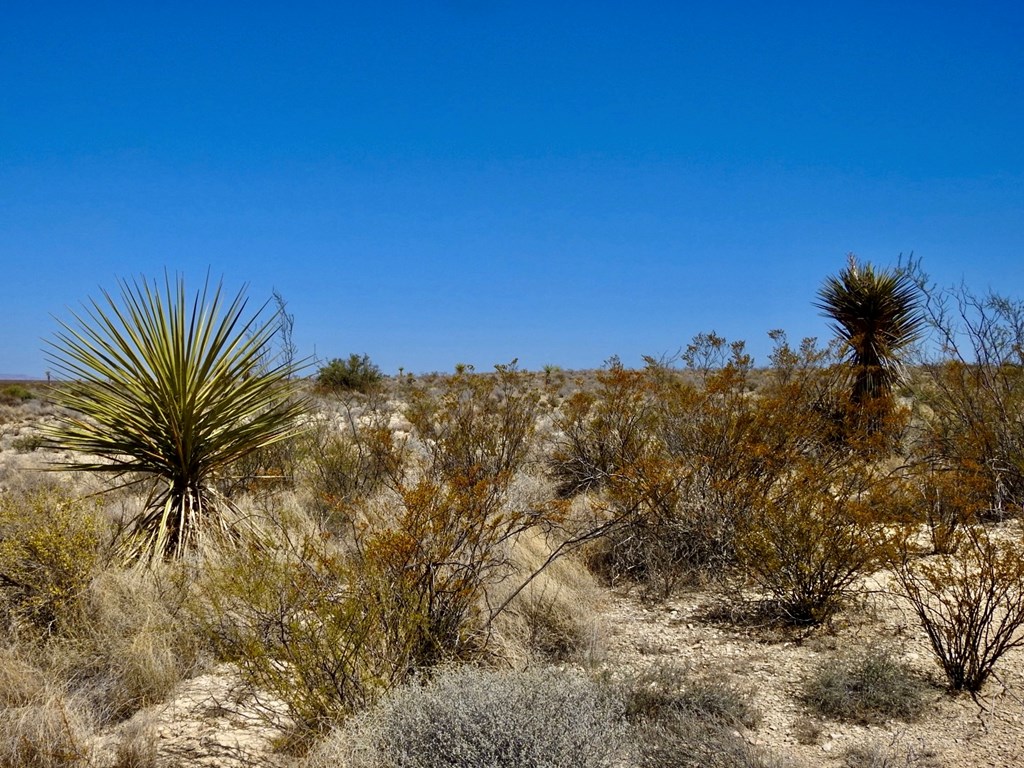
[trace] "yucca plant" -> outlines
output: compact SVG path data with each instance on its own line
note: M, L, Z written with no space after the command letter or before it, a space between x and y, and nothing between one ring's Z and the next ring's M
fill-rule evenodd
M850 253L847 267L837 275L828 277L819 292L815 306L833 321L832 328L849 349L849 361L853 368L852 402L857 406L874 399L888 396L901 375L900 354L920 337L925 321L921 310L917 285L906 270L877 270L869 263L859 264L855 256Z
M163 288L146 280L120 281L120 303L105 290L101 301L93 299L58 330L47 351L50 364L63 380L55 389L55 399L69 411L45 433L48 444L79 453L79 457L58 464L67 469L110 474L123 481L117 487L137 483L150 483L148 504L128 531L124 549L129 558L180 556L210 534L236 533L226 514L231 503L217 494L215 482L239 457L293 435L306 403L295 392L293 363L275 363L268 348L280 319L260 320L264 307L248 316L244 288L229 302L224 299L221 283L212 289L209 282L189 301L183 279L165 276Z

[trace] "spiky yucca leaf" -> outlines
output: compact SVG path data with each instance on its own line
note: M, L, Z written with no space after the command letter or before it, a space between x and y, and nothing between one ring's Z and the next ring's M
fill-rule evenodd
M900 377L900 353L919 338L924 326L917 287L909 274L899 269L876 271L870 263L859 264L851 253L846 268L837 275L828 277L819 292L815 306L833 321L832 328L849 349L849 358L854 370L852 397L856 404L871 398L887 395Z
M102 301L91 300L82 314L72 313L73 322L59 321L62 329L49 344L48 360L64 381L55 391L56 400L71 411L47 431L48 443L88 456L61 463L66 468L126 477L128 482L153 481L153 489L145 512L133 524L129 555L180 556L210 531L230 531L222 506L227 502L215 498L214 479L239 457L294 434L305 405L294 389L292 365L267 365L267 346L277 329L276 318L267 324L260 321L262 309L247 317L244 287L229 304L223 299L221 283L211 291L208 281L189 303L183 280L165 277L163 291L144 280L120 281L120 303L105 290Z

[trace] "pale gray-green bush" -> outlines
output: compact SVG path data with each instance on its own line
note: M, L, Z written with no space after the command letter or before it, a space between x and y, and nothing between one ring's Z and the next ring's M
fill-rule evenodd
M358 768L482 768L611 768L628 754L622 707L609 690L580 675L549 669L534 669L523 672L493 671L464 667L442 673L425 685L415 682L395 690L376 707L336 733L316 750L307 763L308 768L325 768L342 765Z

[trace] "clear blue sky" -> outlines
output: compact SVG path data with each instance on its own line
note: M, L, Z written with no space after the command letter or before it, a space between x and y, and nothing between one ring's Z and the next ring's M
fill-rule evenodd
M784 328L794 337L829 334L811 304L823 277L842 268L847 251L884 265L913 250L934 277L1024 298L1024 6L1018 2L694 3L425 0L418 2L258 2L4 3L0 8L0 373L42 374L46 366L40 348L60 317L121 277L181 272L196 286L208 270L261 302L276 287L289 302L302 352L327 358L365 351L388 372L448 370L458 361L486 368L518 356L523 366L597 367L613 353L637 365L641 355L674 351L700 330L746 340L763 362L769 328Z

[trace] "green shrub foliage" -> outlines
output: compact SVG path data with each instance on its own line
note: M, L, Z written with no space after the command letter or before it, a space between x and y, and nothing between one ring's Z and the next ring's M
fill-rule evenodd
M382 385L384 378L378 366L372 362L368 354L359 355L352 352L347 359L335 358L331 360L320 369L317 378L317 384L322 391L337 393L351 391L367 394L377 389Z

